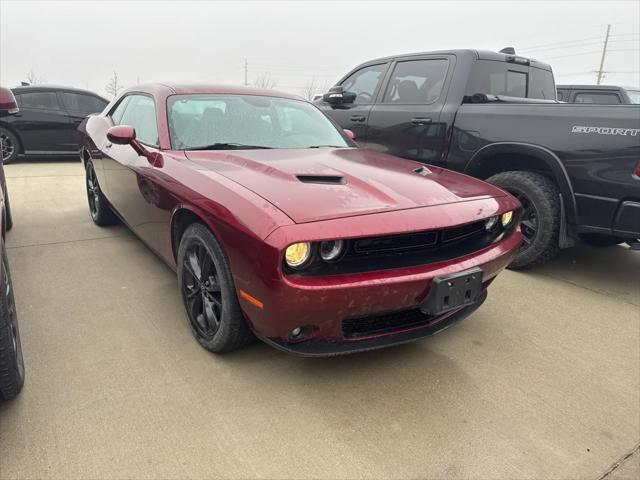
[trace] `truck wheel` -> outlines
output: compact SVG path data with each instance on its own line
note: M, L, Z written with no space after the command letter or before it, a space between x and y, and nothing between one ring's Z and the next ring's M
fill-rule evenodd
M513 269L521 269L528 268L545 263L555 257L559 249L558 243L559 239L560 219L561 210L558 189L552 181L540 174L524 171L510 171L500 173L490 177L487 181L507 191L516 197L523 204L523 212L520 225L523 236L523 242L516 257L508 268Z
M590 245L600 247L607 247L617 245L625 241L623 239L609 235L593 234L584 234L580 235L580 239L584 242Z
M2 272L0 272L0 400L10 400L16 397L24 385L25 372L13 292L10 273L5 250L3 245L2 250Z

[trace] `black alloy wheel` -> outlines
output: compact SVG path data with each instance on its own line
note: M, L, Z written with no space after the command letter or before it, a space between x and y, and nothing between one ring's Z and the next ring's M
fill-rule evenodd
M0 128L0 134L1 156L3 164L9 164L18 157L19 151L19 147L18 140L12 132L3 128Z
M538 231L538 213L535 206L525 193L510 187L509 192L519 200L523 208L520 222L521 230L523 238L523 242L519 250L520 253L531 247L536 238Z
M91 216L95 224L99 226L107 226L116 224L119 220L101 191L94 167L93 162L87 160L86 167L86 186L88 203Z
M100 192L98 183L93 165L90 161L87 165L86 175L87 189L87 193L90 212L94 222L98 216L99 212L99 196Z
M220 326L223 304L221 288L217 271L212 257L201 241L195 239L187 249L183 261L182 276L183 294L188 316L192 326L196 331L198 335L209 341L213 339Z
M561 212L560 194L553 180L541 174L527 171L505 171L490 177L487 181L505 190L517 198L522 205L522 211L520 226L523 242L509 268L514 269L520 269L542 264L554 258L559 250L559 240Z
M240 306L228 260L218 240L206 226L200 223L195 223L187 227L181 237L177 254L177 271L179 288L192 333L202 347L212 352L220 353L235 350L252 342L255 338L248 326Z

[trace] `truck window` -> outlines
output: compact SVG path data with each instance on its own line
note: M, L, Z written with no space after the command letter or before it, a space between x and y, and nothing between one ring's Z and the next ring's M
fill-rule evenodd
M476 93L543 99L556 99L555 85L552 72L539 68L534 67L518 66L507 62L487 60L477 60L473 66L467 86L466 95L472 95Z
M355 72L340 84L344 91L356 94L353 104L368 104L373 103L373 96L382 78L382 74L387 70L387 63L365 67Z
M576 94L574 103L595 104L603 104L608 105L621 103L619 96L615 93L601 92L580 92Z
M640 104L640 90L627 90L627 93L632 104Z
M415 60L398 62L395 67L384 96L383 103L420 104L426 104L433 103L440 97L447 71L448 63L447 59L432 59L430 60Z

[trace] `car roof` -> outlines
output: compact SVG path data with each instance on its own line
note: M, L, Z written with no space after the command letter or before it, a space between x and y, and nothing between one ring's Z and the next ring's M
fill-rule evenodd
M395 59L415 57L427 55L445 55L468 56L476 59L507 62L509 57L513 57L514 55L487 50L467 49L454 49L450 50L428 51L404 54L393 55L379 58L365 62L362 65L389 61ZM530 66L551 71L551 67L549 64L533 59L519 55L516 52L515 57L525 58L530 61Z
M66 86L48 85L27 85L10 88L16 94L23 93L31 91L65 91L88 94L99 97L107 101L104 97L94 92L84 89Z
M233 85L207 84L186 84L164 83L155 83L140 85L128 88L125 93L138 91L150 93L170 95L209 94L251 95L258 96L266 96L299 100L304 100L301 96L270 89L263 89Z

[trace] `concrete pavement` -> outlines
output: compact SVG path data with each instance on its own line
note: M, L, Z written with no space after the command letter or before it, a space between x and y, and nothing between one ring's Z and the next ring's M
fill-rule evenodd
M506 271L493 283L486 305L464 322L424 341L391 349L331 359L305 359L288 356L258 342L244 350L219 357L204 351L192 337L177 292L175 274L124 227L102 228L93 225L88 213L80 163L31 162L5 166L15 226L8 236L8 252L16 296L27 374L26 386L18 400L0 406L0 478L423 478L489 478L620 479L640 477L637 447L640 442L640 254L621 246L596 250L585 245L566 251L553 263L528 273Z

